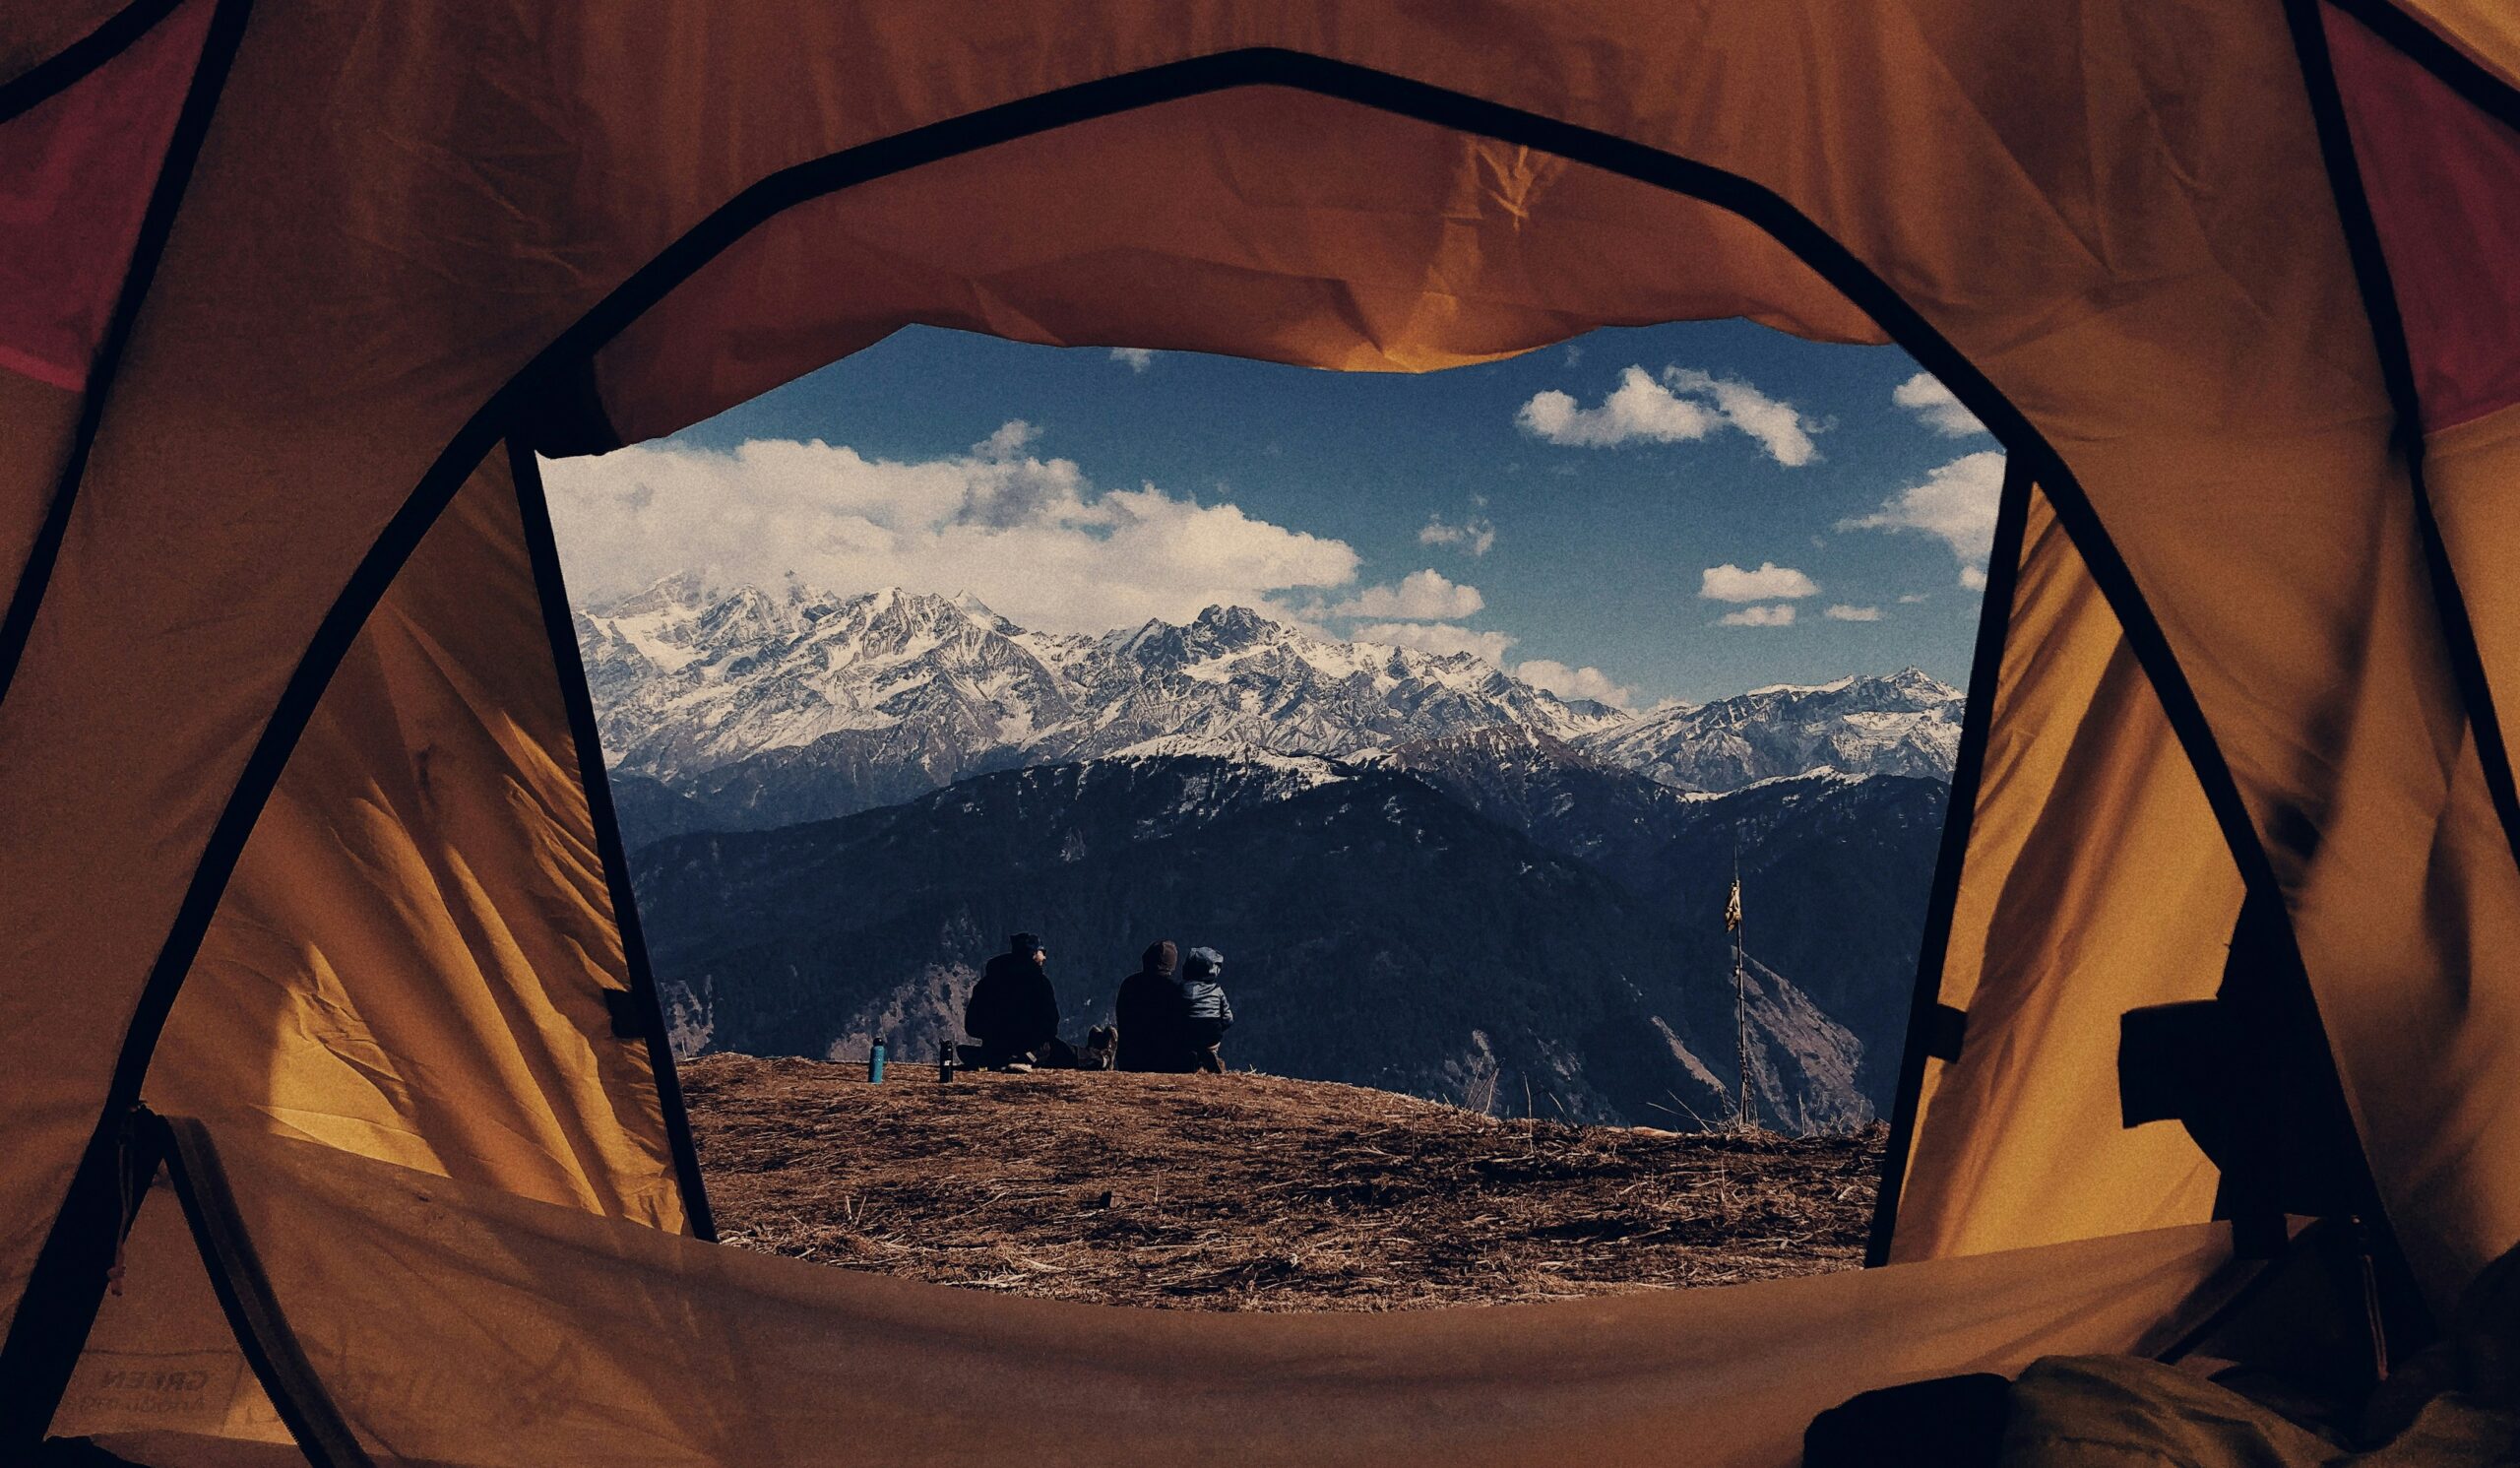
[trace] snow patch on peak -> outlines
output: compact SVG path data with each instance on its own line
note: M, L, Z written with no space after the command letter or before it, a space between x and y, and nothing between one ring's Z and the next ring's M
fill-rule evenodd
M1350 772L1343 762L1316 755L1284 752L1235 738L1174 734L1148 738L1122 748L1103 758L1115 760L1140 760L1193 758L1217 760L1297 777L1305 790L1350 779Z
M1742 697L1755 697L1783 694L1819 694L1845 691L1857 681L1853 674L1826 683L1811 685L1774 684L1748 690Z
M1776 684L1701 705L1676 704L1651 711L1628 724L1577 740L1585 752L1681 789L1727 791L1770 779L1825 770L1854 775L1898 774L1949 779L1957 754L1965 696L1915 669L1887 676L1854 675L1818 685Z

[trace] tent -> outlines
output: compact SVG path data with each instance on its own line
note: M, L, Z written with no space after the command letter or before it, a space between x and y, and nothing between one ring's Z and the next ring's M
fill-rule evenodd
M1791 1462L1812 1413L1867 1386L2189 1341L2303 1212L2361 1216L2436 1312L2520 1235L2520 806L2500 706L2520 695L2520 527L2502 507L2520 461L2520 20L2498 1L1481 0L1449 7L1319 0L366 4L250 0L15 0L0 30L0 1455L80 1436L141 1463L716 1464L979 1458L1053 1412L1090 1429L1048 1460ZM536 466L682 427L915 321L1036 342L1209 351L1352 371L1422 371L1529 351L1594 327L1735 315L1817 339L1902 343L2000 437L2010 463L1870 1271L1725 1290L1386 1318L1171 1316L956 1295L717 1247L647 970Z

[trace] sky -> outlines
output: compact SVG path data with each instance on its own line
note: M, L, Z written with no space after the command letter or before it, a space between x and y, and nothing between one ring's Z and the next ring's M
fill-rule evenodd
M770 588L788 574L844 595L890 585L974 596L1024 626L1086 633L1192 616L1209 604L1241 604L1319 632L1446 652L1466 649L1554 691L1637 708L1916 666L1957 686L1965 683L2002 466L1994 440L1902 351L1807 343L1740 321L1604 330L1505 361L1419 375L1327 372L1192 353L1045 348L916 327L664 440L544 467L571 596L592 605L683 570Z

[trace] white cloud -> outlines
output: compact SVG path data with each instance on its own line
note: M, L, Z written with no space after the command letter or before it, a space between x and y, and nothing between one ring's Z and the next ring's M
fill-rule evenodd
M1986 432L1984 426L1956 397L1947 386L1927 372L1920 371L1900 384L1893 392L1893 405L1915 413L1922 422L1945 436L1960 437Z
M1483 661L1500 667L1508 649L1518 640L1511 635L1499 632L1472 630L1454 623L1428 623L1392 622L1361 625L1353 629L1354 640L1404 647L1440 656L1469 653Z
M1575 399L1562 391L1546 390L1532 397L1518 412L1517 422L1527 431L1546 441L1567 446L1607 447L1634 441L1670 443L1700 440L1723 423L1719 415L1699 403L1677 398L1639 366L1630 365L1620 374L1620 383L1598 408L1580 409Z
M1438 514L1430 516L1428 523L1418 533L1418 543L1423 545L1453 545L1475 558L1483 556L1493 545L1496 536L1493 524L1482 516L1472 515L1459 524L1448 524Z
M1591 699L1622 709L1632 709L1635 698L1634 689L1618 683L1600 669L1593 667L1571 668L1554 660L1537 659L1523 662L1513 670L1514 675L1525 682L1547 690L1566 698Z
M1788 626L1795 624L1796 608L1790 603L1768 606L1750 606L1725 614L1718 619L1718 626L1771 627Z
M1742 381L1715 377L1702 371L1672 367L1665 370L1664 383L1674 390L1709 395L1726 420L1760 443L1774 462L1787 467L1801 467L1819 456L1808 435L1812 428L1791 405L1775 399Z
M1929 601L1929 597L1924 594L1910 593L1900 596L1897 600L1900 605L1921 605Z
M1153 350L1138 348L1115 348L1110 350L1110 359L1128 364L1133 372L1143 373L1151 366L1157 354Z
M1754 571L1729 563L1702 571L1701 599L1740 603L1781 599L1800 599L1816 595L1820 589L1806 574L1796 569L1781 567L1772 562L1764 562Z
M2006 457L1999 451L1984 451L1965 456L1934 469L1923 482L1901 490L1872 515L1839 521L1837 529L1916 530L1941 538L1963 562L1984 560L1991 542L2001 491Z
M968 457L980 461L994 463L1014 460L1039 439L1040 429L1024 419L1009 419L979 442L972 446Z
M1464 617L1477 613L1484 606L1483 597L1475 586L1453 583L1431 567L1407 575L1396 587L1381 585L1366 588L1354 597L1330 608L1328 615L1428 620Z
M1884 614L1879 607L1870 606L1860 606L1845 605L1831 605L1824 608L1824 615L1831 620L1850 622L1877 622L1884 619Z
M544 472L572 592L589 600L623 594L684 569L769 587L790 568L808 582L846 593L895 585L946 594L969 590L1017 622L1045 630L1097 632L1158 616L1182 622L1212 604L1267 606L1282 592L1316 597L1354 584L1359 557L1350 545L1253 518L1231 503L1208 505L1156 488L1097 490L1074 462L1031 454L1036 430L1016 420L965 454L917 463L872 459L821 441L753 440L726 452L662 443L545 464Z
M1820 428L1788 404L1773 398L1747 383L1681 366L1666 367L1659 379L1633 364L1621 372L1618 384L1597 408L1583 409L1572 395L1556 390L1541 391L1520 407L1516 421L1525 431L1553 444L1583 447L1610 447L1633 442L1672 443L1698 441L1727 424L1753 437L1781 466L1799 467L1818 457L1809 435Z
M1964 565L1959 572L1959 584L1966 589L1982 591L1986 587L1987 575L1984 569L1974 566Z

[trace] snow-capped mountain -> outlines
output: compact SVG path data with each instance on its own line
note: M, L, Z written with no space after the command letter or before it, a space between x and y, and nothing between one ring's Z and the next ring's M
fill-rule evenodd
M1440 656L1387 645L1320 639L1241 607L1210 607L1185 626L1156 621L1097 638L1026 631L973 600L890 590L844 598L790 580L774 594L751 586L715 594L693 575L578 613L577 625L608 759L618 776L647 777L695 806L673 825L771 826L894 803L978 773L1114 754L1158 740L1219 741L1295 754L1338 756L1502 724L1570 739L1613 727L1626 717L1593 704L1570 704L1467 654ZM654 792L641 791L626 804L655 805Z
M897 590L842 597L799 583L718 591L688 574L578 613L577 626L625 829L634 843L685 830L765 828L898 803L978 774L1131 753L1348 759L1480 735L1443 757L1495 764L1520 747L1646 776L1677 791L1724 791L1815 769L1950 778L1963 696L1917 670L1809 687L1773 687L1703 705L1671 706L1637 717L1588 700L1564 700L1476 658L1319 637L1241 607L1212 606L1185 625L1155 621L1096 637L1029 631L975 601Z
M1966 702L1962 693L1912 668L1887 676L1855 676L1816 686L1775 686L1701 705L1674 705L1574 740L1578 747L1600 761L1636 770L1682 790L1729 791L1762 780L1826 769L1854 775L1892 774L1951 779Z

